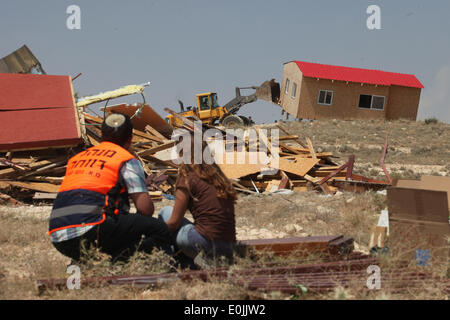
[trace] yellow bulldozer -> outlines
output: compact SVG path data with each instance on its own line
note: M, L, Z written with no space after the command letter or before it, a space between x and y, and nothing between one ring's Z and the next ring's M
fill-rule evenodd
M218 124L226 127L230 127L244 125L248 125L252 122L249 118L236 115L240 108L246 104L254 102L259 99L262 99L274 103L278 103L280 96L280 86L274 79L264 82L261 86L241 87L236 87L236 97L221 107L218 102L217 94L213 92L202 93L196 95L197 106L193 107L192 106L185 108L183 102L178 100L181 110L177 115L194 120L200 120L206 124L214 125ZM181 126L183 121L172 115L168 115L166 119L171 126ZM254 89L256 93L246 96L241 96L241 89Z

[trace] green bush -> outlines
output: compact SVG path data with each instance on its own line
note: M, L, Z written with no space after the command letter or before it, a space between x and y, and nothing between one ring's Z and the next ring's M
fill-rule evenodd
M434 118L428 118L424 120L425 124L437 124L439 122L437 118L433 117Z

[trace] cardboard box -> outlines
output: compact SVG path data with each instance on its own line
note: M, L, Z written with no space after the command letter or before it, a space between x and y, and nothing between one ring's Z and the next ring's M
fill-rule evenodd
M426 176L419 180L399 180L394 187L389 188L387 192L390 234L389 239L389 249L392 254L407 259L414 259L418 265L428 266L448 263L449 253L449 240L450 234L449 215L450 177Z

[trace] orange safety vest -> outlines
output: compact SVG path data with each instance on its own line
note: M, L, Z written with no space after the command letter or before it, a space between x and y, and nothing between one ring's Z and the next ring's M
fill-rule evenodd
M105 218L104 208L112 205L116 199L108 199L110 191L118 186L120 167L127 161L135 158L132 154L123 148L111 142L103 142L98 145L90 148L76 155L69 160L67 164L66 174L57 195L50 218L49 234L55 231L73 227L101 224ZM101 208L98 200L93 202L93 197L97 199L102 199L103 201ZM77 204L74 204L74 193L80 197L75 200ZM127 191L121 187L121 192Z

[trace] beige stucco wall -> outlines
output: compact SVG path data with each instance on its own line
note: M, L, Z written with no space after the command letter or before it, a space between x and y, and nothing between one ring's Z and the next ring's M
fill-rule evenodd
M390 93L389 106L386 115L386 119L390 120L399 119L401 118L415 121L417 117L419 103L421 92L421 88L415 88L395 86L390 86Z
M329 119L333 118L340 119L381 119L385 118L387 108L389 99L389 87L385 86L379 86L364 84L340 81L336 81L303 77L302 89L300 97L298 117L310 119ZM359 99L361 94L376 95L385 97L385 105L384 110L366 109L359 108ZM332 105L324 105L318 104L318 98L319 90L326 90L333 91L333 98Z
M340 81L335 81L324 79L318 79L303 76L295 61L284 64L283 76L281 85L280 102L283 109L296 118L313 119L396 119L403 118L412 120L416 120L421 91L422 89L396 86L386 86ZM370 109L359 108L359 99L361 94L384 96L385 100L384 110ZM334 91L332 105L324 105L318 104L318 98L319 90L325 90ZM295 98L291 98L293 82L297 83L297 93ZM285 94L286 79L289 78L290 82L289 92Z
M283 77L282 79L281 86L280 99L282 108L291 116L298 117L298 108L300 96L302 79L302 74L300 70L295 62L289 62L284 65ZM295 82L297 85L296 95L294 99L291 97L293 84ZM289 90L287 94L285 93L286 89L286 81L287 77L290 81Z

